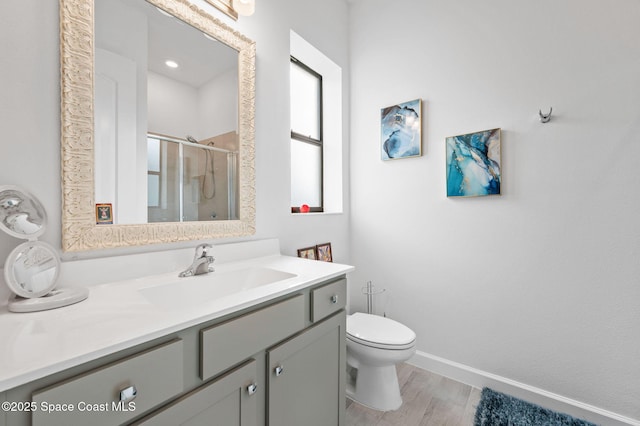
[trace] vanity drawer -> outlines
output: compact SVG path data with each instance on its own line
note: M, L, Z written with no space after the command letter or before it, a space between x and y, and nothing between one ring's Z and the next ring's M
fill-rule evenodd
M311 290L311 321L316 322L345 307L346 303L346 279L341 279L331 283Z
M212 377L255 354L303 329L305 325L304 314L304 295L298 295L289 299L202 330L200 334L201 347L200 370L200 376L203 381Z
M90 425L95 426L120 424L179 394L183 389L183 340L175 340L105 366L33 393L32 400L39 408L32 413L32 426L51 426ZM135 398L120 402L120 391L134 386L138 394ZM42 409L48 407L51 413Z

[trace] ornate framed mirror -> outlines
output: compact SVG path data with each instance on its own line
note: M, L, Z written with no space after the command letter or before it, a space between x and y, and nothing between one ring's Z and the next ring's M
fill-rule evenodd
M154 221L143 211L147 220L111 221L97 220L98 206L103 206L101 212L117 211L119 197L114 196L115 201L96 198L96 170L103 176L105 167L102 163L103 150L96 143L96 85L96 36L96 9L94 0L60 0L61 55L62 247L64 251L77 251L251 235L255 233L254 121L255 107L255 43L249 39L185 0L121 0L121 2L137 2L178 20L181 25L219 42L237 53L237 113L232 114L237 125L233 131L237 147L231 150L237 157L226 175L234 177L233 191L228 196L234 203L229 215L218 219L211 213L209 217L190 219L181 209L178 218L171 221ZM186 149L194 147L203 148L189 133L167 137ZM134 199L146 199L142 209L151 209L156 199L149 188L153 186L150 182ZM148 137L155 129L138 129L136 139L146 144ZM199 198L199 188L206 189L206 167L204 181L195 184L192 197ZM141 180L151 182L152 172L144 169ZM182 180L179 185L181 197L190 191ZM213 152L211 152L211 165L209 170L213 170ZM214 151L213 142L208 142L210 151ZM208 136L197 139L212 141ZM139 114L146 119L146 110ZM148 105L147 99L138 102ZM145 168L148 159L142 158ZM142 85L146 91L146 79ZM118 168L125 169L119 162ZM197 176L192 178L197 183Z

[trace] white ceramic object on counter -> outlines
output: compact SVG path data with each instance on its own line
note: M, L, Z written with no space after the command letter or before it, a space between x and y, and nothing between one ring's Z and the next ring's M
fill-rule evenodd
M56 290L61 264L56 249L45 243L36 240L46 229L47 217L44 207L33 195L18 187L10 185L0 186L0 230L14 237L29 240L15 248L9 255L5 263L4 272L5 282L13 294L8 303L8 309L13 312L32 312L57 308L80 302L88 297L88 291L84 289L61 288Z

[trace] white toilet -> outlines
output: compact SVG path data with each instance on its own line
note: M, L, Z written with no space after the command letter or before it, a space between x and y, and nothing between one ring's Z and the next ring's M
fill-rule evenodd
M347 317L346 333L347 337L347 364L349 371L347 389L347 395L355 401L371 408L383 411L396 410L402 405L402 401L396 371L396 364L408 360L415 352L415 344L416 334L411 329L400 323L391 319L375 315L363 313L355 313Z

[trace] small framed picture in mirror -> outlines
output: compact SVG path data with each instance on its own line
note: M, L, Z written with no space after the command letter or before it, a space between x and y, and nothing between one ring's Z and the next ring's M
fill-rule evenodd
M315 260L317 260L317 255L315 246L306 248L298 249L297 251L298 257Z
M113 212L111 203L97 203L96 206L96 224L100 225L103 224L113 224Z
M332 262L332 256L331 243L325 243L316 246L317 255L317 259L321 261L330 262Z

